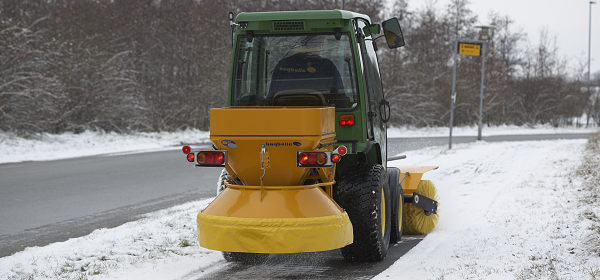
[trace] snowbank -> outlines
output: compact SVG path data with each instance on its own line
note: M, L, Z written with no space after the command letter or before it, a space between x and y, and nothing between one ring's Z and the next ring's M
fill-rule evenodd
M526 127L510 125L511 126L505 125L503 126L490 127L484 126L482 129L482 136L509 135L551 134L591 133L596 132L600 129L596 127L585 128L583 127L553 127L549 125L538 125L530 127ZM419 128L403 126L404 127L392 127L388 129L388 137L400 137L404 138L425 137L449 137L449 127L443 127ZM470 127L453 127L453 136L477 136L478 132L478 126L472 126Z
M103 154L134 152L154 150L180 149L182 144L189 144L208 143L209 133L204 131L194 130L187 130L171 133L166 132L154 133L142 133L126 134L108 133L87 131L80 134L66 133L57 135L44 133L27 138L19 137L11 133L0 132L0 163L6 163L28 161L38 161L62 159Z

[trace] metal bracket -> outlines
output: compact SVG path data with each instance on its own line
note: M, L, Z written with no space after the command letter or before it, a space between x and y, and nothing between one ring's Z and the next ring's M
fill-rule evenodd
M270 168L270 159L268 154L266 151L265 144L261 144L261 169L263 172L263 174L260 179L262 181L266 173L266 168Z
M341 28L334 28L334 35L335 39L339 41L340 40L342 35Z
M262 176L260 178L260 184L261 182L260 188L260 200L262 203L264 196L264 189L263 180L266 173L266 169L264 168L270 168L270 161L268 153L266 150L265 144L261 144L261 169L263 172ZM267 159L269 164L265 164L265 159Z
M326 143L320 145L317 149L318 150L319 150L324 147L332 145L337 144L338 141L334 141Z
M246 37L248 43L252 43L254 38L254 32L251 30L247 30L246 33L245 37ZM243 26L242 28L244 28Z
M399 182L398 187L401 188L402 188L401 184L408 175L409 177L410 173L408 172L406 172L404 176Z
M411 174L408 172L406 172L404 176L399 181L398 186L397 184L398 193L403 193L402 186L403 185L401 185L405 178ZM408 202L406 200L408 195L404 195L403 197L404 203Z
M404 198L404 202L407 203L411 203L416 207L423 209L426 215L428 216L432 214L437 214L437 210L438 202L421 194L414 192L413 195L405 195Z

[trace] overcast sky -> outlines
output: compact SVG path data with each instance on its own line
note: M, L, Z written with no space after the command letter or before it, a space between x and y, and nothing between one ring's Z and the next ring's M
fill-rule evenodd
M549 37L557 39L557 43L561 57L567 58L572 66L577 65L580 59L587 63L588 55L589 21L590 0L470 0L470 8L477 15L479 20L478 24L488 24L488 14L494 10L502 15L506 15L515 20L516 27L520 27L527 33L530 44L535 47L539 41L539 35L542 28L547 28ZM600 71L600 0L595 0L596 4L592 4L591 74ZM429 0L409 0L409 8L414 9L422 9ZM438 0L437 6L440 10L445 9L450 0Z

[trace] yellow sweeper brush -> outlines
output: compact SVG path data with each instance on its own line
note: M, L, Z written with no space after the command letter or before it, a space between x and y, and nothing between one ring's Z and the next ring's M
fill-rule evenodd
M435 227L439 218L438 211L438 198L437 191L433 183L428 180L421 180L423 173L439 168L436 166L404 166L399 168L401 173L400 178L400 182L404 196L404 207L403 232L409 234L429 234Z
M439 216L438 212L434 213L428 212L415 206L411 203L405 203L404 231L406 234L428 234L434 229L438 221ZM430 180L421 180L417 188L416 192L437 201L439 200L435 186Z

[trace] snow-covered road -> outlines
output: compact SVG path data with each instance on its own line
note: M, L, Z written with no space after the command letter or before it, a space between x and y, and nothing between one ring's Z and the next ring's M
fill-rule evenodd
M433 147L407 153L408 159L393 163L399 165L440 165L439 169L425 174L424 178L435 182L440 194L440 221L438 227L415 247L375 279L549 279L589 279L600 276L600 258L587 252L581 242L590 232L588 221L579 217L583 211L592 211L580 201L579 182L573 173L580 164L586 140L554 140L546 141L459 144L450 151L445 147ZM195 229L195 216L210 200L189 203L146 215L143 219L114 228L97 230L90 235L43 247L30 248L0 260L0 279L46 279L86 277L90 279L196 279L226 264L219 253L201 248L197 245Z

